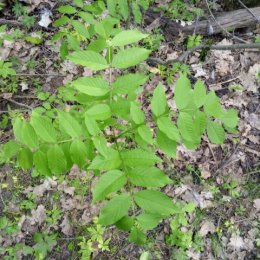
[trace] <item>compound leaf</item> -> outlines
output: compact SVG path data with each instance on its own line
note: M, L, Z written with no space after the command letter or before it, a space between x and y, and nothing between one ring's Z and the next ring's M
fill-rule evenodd
M62 149L58 144L52 146L48 149L47 154L48 164L50 169L53 174L58 175L65 171L67 166L67 163L66 158Z
M153 114L157 117L158 117L165 113L165 112L167 108L167 101L163 87L161 83L160 82L154 91L153 96L151 103L151 107Z
M170 216L175 210L174 204L173 203L171 199L161 192L160 191L150 190L143 190L134 194L134 198L138 206L147 212L148 212L161 216Z
M150 166L156 163L161 161L162 160L158 157L152 152L147 151L140 149L135 149L131 150L126 150L121 152L122 160L123 160L125 165L130 167L145 166Z
M101 211L99 219L99 223L105 226L110 225L115 223L121 219L126 215L128 214L128 211L131 204L131 200L130 196L125 194L121 194L111 199L101 210Z
M192 99L192 91L189 79L184 75L181 75L179 79L177 80L174 91L174 99L176 103L178 109L181 110L188 106Z
M105 120L111 117L111 111L110 107L106 104L98 104L88 109L86 113L91 117L96 120Z
M94 189L93 194L93 201L94 203L104 199L109 193L115 192L122 188L125 184L127 181L126 174L118 170L111 170L101 176Z
M142 48L132 47L134 48L129 48L124 50L120 50L114 57L112 61L112 66L119 69L122 69L134 66L145 60L149 57L150 51L146 49Z
M207 133L210 141L215 144L222 144L224 142L225 138L225 132L223 128L219 123L215 122L209 121L207 125Z
M59 124L61 129L67 133L67 134L73 138L76 138L81 136L82 134L82 129L80 125L76 119L70 114L66 112L62 111L59 111L58 114Z
M86 94L90 96L102 96L106 95L109 91L109 86L107 82L101 78L97 77L82 77L72 82L72 83L79 92Z
M128 173L130 180L134 185L145 187L162 187L172 182L171 181L164 173L164 172L159 169L155 167L138 167L131 169Z
M140 107L140 105L136 102L131 102L130 111L131 116L133 121L138 125L143 123L145 119L145 116L143 112Z
M159 215L148 213L143 213L139 215L138 214L137 218L136 218L138 222L142 229L147 230L151 230L155 228L159 223L161 221L162 217Z
M33 113L31 120L31 124L33 127L37 135L44 141L50 143L55 143L57 140L56 136L56 132L52 124L52 122L48 117Z
M147 35L149 34L144 34L137 30L124 30L116 35L111 41L111 45L116 47L117 46L124 46L130 44L135 43L149 36Z
M195 85L194 88L194 101L197 108L199 108L204 105L204 104L206 100L206 88L204 84L201 80L198 80Z
M84 66L88 68L96 71L101 70L108 68L108 65L106 59L98 53L91 51L87 50L89 51L77 51L70 55L68 58L75 64Z
M168 136L168 138L179 143L181 142L179 131L178 129L173 123L170 119L169 117L160 117L159 119L158 117L157 123L159 130Z
M72 161L80 167L82 168L86 163L87 155L88 157L87 149L86 145L80 140L74 140L71 144L70 149L70 153Z

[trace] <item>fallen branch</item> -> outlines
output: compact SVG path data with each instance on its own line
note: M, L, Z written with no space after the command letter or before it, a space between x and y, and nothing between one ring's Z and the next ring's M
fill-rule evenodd
M12 99L8 98L9 99L4 99L7 101L14 104L19 106L22 107L26 108L30 110L33 110L33 108L27 105L16 101Z
M209 24L212 28L212 34L222 33L224 28L224 31L232 31L236 29L249 27L255 25L260 22L256 18L260 17L260 7L250 8L251 13L246 9L241 9L229 12L222 13L219 15L215 16L215 21L211 15L203 20L195 22L191 25L183 26L179 23L170 19L170 18L161 15L161 14L150 9L147 10L144 16L144 24L149 26L152 22L159 18L160 22L160 26L163 30L165 35L169 38L173 38L181 33L188 35L192 35L196 26L196 33L202 35L209 35L208 30ZM253 17L252 12L254 15Z
M186 58L192 53L199 50L203 49L220 50L229 50L248 49L259 49L260 51L260 43L253 43L249 44L243 44L223 45L200 45L193 48L189 49L179 56L178 58L174 59L170 59L165 61L158 58L150 58L148 59L148 63L150 63L152 65L160 64L166 66L174 63L179 62L183 63Z
M15 20L12 20L0 19L0 25L7 25L18 26L22 26L24 25L20 22Z

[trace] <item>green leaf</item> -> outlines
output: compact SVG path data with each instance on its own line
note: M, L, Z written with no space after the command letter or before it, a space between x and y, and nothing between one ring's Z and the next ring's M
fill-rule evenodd
M160 216L169 216L173 213L174 213L175 209L174 205L171 199L161 192L153 190L143 190L134 194L134 198L138 206L147 212L148 212L159 215Z
M142 48L138 48L134 47L135 48L129 48L124 50L120 50L114 57L112 61L112 66L119 69L122 69L130 67L137 65L141 62L145 60L149 57L150 51L146 49Z
M9 141L3 145L3 151L5 160L8 160L15 156L18 152L20 148L20 146L16 141L12 140Z
M48 162L46 153L40 150L38 150L38 151L34 153L33 158L33 163L37 171L44 176L49 176L50 174L50 170L48 166Z
M177 123L178 123L178 127L182 137L188 142L198 144L196 143L200 143L200 140L201 136L195 124L191 115L187 113L181 112L179 115Z
M137 30L123 30L123 31L117 34L111 41L111 45L115 47L119 46L123 46L134 43L138 42L143 39L149 36L147 35L149 34L144 34Z
M140 260L151 260L150 255L151 254L147 251L146 251L142 253L140 257Z
M113 192L115 192L119 190L126 184L127 180L125 173L122 172L118 170L111 170L113 171L109 171L103 175L101 177L97 183L94 189L93 194L93 203L97 202L104 199L107 195Z
M68 53L68 43L67 41L63 41L61 44L60 49L60 56L63 60L64 59L67 57Z
M90 15L92 14L85 12L82 11L78 12L79 17L80 17L86 22L90 24L95 24L96 21L95 20L93 16L94 15Z
M163 87L161 83L160 82L154 91L153 96L151 103L151 107L153 114L157 117L161 116L162 115L166 112L167 106L167 101L165 93Z
M101 130L100 129L96 121L86 113L85 114L85 124L90 135L91 135L95 136L99 134Z
M210 141L215 144L222 144L224 142L225 138L225 132L223 128L219 123L215 122L209 121L207 125L207 133Z
M108 66L107 62L105 58L99 54L93 51L88 51L90 50L86 51L79 51L75 52L68 57L68 59L72 61L75 64L84 66L90 69L98 71L98 70L102 70L108 68Z
M85 39L89 39L90 37L88 30L81 22L74 20L73 19L71 23L74 28L77 32L79 34L85 38Z
M190 213L193 212L196 208L196 204L194 203L188 203L182 208L182 212L183 211Z
M74 140L71 144L70 149L70 153L72 161L76 164L81 168L86 164L87 156L87 148L85 144L80 140Z
M104 156L107 156L108 152L109 154L109 149L107 143L107 142L104 136L97 136L93 138L93 142L95 147L100 154Z
M21 132L22 143L27 146L31 149L37 149L39 146L38 138L36 134L36 133L33 128L29 123L25 122L23 122L22 127L20 130Z
M93 160L91 164L88 168L88 169L97 170L111 170L119 168L121 164L122 163L118 152L110 148L110 149L109 153L105 156L103 156L97 155Z
M139 224L143 230L151 230L155 228L159 223L161 221L162 217L159 215L148 213L143 213L136 217Z
M49 143L53 143L57 142L56 136L56 132L52 124L52 122L48 117L33 113L31 119L31 124L33 127L37 135L44 141Z
M156 137L157 144L162 151L163 152L167 155L174 158L176 157L177 148L177 144L176 141L171 140L168 136L160 131L158 131L157 134L157 139Z
M75 51L80 51L80 41L77 39L78 38L72 35L68 35L67 38L67 40L69 48L70 48Z
M207 118L205 113L200 111L197 111L194 118L194 123L196 131L194 131L200 135L202 135L205 131L206 130Z
M107 2L107 7L110 15L112 16L116 16L116 10L117 2L119 1L115 0L109 0L105 1Z
M75 88L82 93L86 94L90 96L102 96L106 95L109 91L109 86L107 82L101 78L97 77L82 77L72 82L72 83Z
M128 0L119 0L118 2L119 12L121 16L122 16L125 21L127 20L129 15L129 11Z
M132 5L132 10L134 18L135 23L140 24L141 24L142 20L142 15L139 5L135 2L133 2Z
M111 111L110 107L106 104L98 104L94 106L93 106L85 112L89 115L89 116L96 120L105 120L109 118L111 118Z
M66 158L63 151L61 147L56 144L56 145L51 146L48 150L47 153L48 164L50 169L53 174L58 175L62 173L66 170L67 164Z
M133 121L138 125L143 123L145 119L145 117L143 112L140 107L140 104L136 102L131 102L130 113Z
M197 108L199 108L204 105L204 104L206 100L206 88L204 84L201 80L197 80L197 81L194 87L194 101Z
M20 166L23 170L28 170L32 167L33 163L33 155L29 148L22 148L19 152L17 156L18 162Z
M14 119L13 124L13 129L14 135L16 140L22 143L23 141L21 129L22 129L24 122L21 118L18 117Z
M77 138L81 136L82 134L82 129L80 125L76 119L69 113L63 111L59 111L58 114L59 124L61 129L66 132L69 136L73 138Z
M220 118L222 116L223 112L222 108L221 107L219 99L213 91L210 91L206 97L206 100L204 106L204 110L206 113L207 114L216 118Z
M94 30L95 28L96 33L103 37L103 38L107 40L111 34L114 26L117 22L118 21L110 17L108 17L98 23L95 23Z
M235 128L237 126L238 122L238 112L234 109L228 109L227 111L223 112L223 113L220 118L220 119L224 124L226 127L231 128Z
M77 12L76 8L69 5L63 5L65 6L60 6L58 9L59 12L63 14L73 14Z
M131 102L127 100L126 99L119 96L117 99L112 101L111 106L112 114L120 118L122 118L128 121L129 119L130 110Z
M123 194L115 197L108 202L101 210L99 221L100 224L105 226L110 225L115 223L128 214L128 211L131 204L131 199L129 195Z
M144 245L146 242L146 236L141 230L136 227L133 227L129 236L129 241L134 243L138 245Z
M158 162L161 162L161 159L155 155L153 154L155 153L147 151L140 149L134 149L132 150L126 150L121 152L122 160L123 160L125 165L130 167L145 166L151 166Z
M118 229L125 231L130 231L132 228L134 224L134 220L133 217L127 216L125 216L117 222L115 224Z
M169 117L160 117L159 119L158 117L157 123L159 130L168 136L168 138L179 143L181 142L179 131L178 129L173 123L170 119Z
M65 25L69 22L70 22L70 21L69 17L68 17L64 15L59 18L60 19L55 20L53 24L55 25L53 26L59 27Z
M190 102L191 102L192 98L192 91L189 79L184 75L181 75L179 79L177 81L174 90L174 99L176 103L178 109L181 110L187 107Z
M81 8L85 5L84 4L82 0L73 0L73 3L77 6Z
M113 84L113 93L116 94L128 94L131 92L135 91L138 87L142 85L146 82L148 78L146 75L137 73L135 74L130 73L125 75L117 77L116 81Z
M137 131L140 136L145 142L149 144L153 144L153 133L152 129L151 129L145 125L142 125L138 127Z
M130 180L133 184L137 186L148 187L162 187L172 182L171 181L160 169L159 169L155 167L138 167L131 169L128 173Z
M106 40L104 38L100 37L95 40L91 41L91 43L87 46L87 50L96 52L100 52L106 48L107 46Z

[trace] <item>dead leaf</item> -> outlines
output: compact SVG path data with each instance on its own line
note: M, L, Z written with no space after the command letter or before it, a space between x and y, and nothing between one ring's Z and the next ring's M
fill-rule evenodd
M233 235L230 239L230 241L228 245L234 249L235 250L239 250L245 248L245 244L243 238L237 235Z
M254 203L254 207L256 208L257 212L260 212L260 198L258 198L253 201Z
M57 182L54 178L50 178L46 180L43 182L44 183L33 188L33 192L36 196L41 197L42 197L45 192L48 191L52 190L53 188L57 187Z
M192 68L195 73L194 77L196 78L200 77L204 77L208 75L207 74L202 67L202 65L200 62L199 64L195 64L191 65Z
M203 237L204 237L209 233L214 233L216 228L215 227L214 223L210 221L205 221L202 225L200 229L199 234Z
M46 210L44 206L43 205L39 205L36 210L32 210L31 212L32 216L31 221L32 219L32 225L34 222L39 224L40 226L46 219Z
M63 220L60 225L61 229L61 230L65 235L70 236L73 234L73 229L70 223L69 219L67 215L65 215L63 219Z
M41 27L48 28L48 27L52 22L51 18L50 17L52 16L52 12L49 10L45 8L44 8L41 13L40 18L41 18L39 22L38 23Z

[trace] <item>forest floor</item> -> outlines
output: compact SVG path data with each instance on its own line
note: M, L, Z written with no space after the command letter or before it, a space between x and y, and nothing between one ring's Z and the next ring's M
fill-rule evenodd
M260 239L259 225L260 201L260 152L259 145L260 121L259 90L260 50L253 49L228 51L216 50L209 50L205 59L201 59L200 51L194 52L186 59L185 64L174 67L150 66L144 63L144 69L153 75L144 87L146 93L150 93L162 80L168 88L169 105L174 108L172 88L180 70L190 71L189 77L193 82L197 79L203 80L209 90L214 90L221 99L221 103L227 108L231 107L239 110L239 123L237 133L227 136L225 143L221 145L210 144L207 137L203 138L201 146L193 152L182 146L178 147L176 159L170 159L161 166L175 183L167 186L164 190L172 199L196 203L196 212L186 215L188 223L182 230L183 234L191 230L192 236L183 236L183 244L192 240L192 247L187 248L181 243L169 242L171 238L170 220L163 221L155 230L149 233L149 242L143 247L128 242L125 234L112 227L101 231L105 241L109 239L108 250L102 251L98 247L92 255L92 259L130 260L139 259L142 252L149 251L152 259L178 259L211 260L215 259L246 260L259 259ZM33 175L31 171L21 171L15 162L0 165L0 259L82 259L79 241L85 232L92 235L98 233L97 228L101 228L92 219L98 214L99 206L93 206L86 184L94 178L75 167L62 179L53 178L43 179ZM47 108L58 105L58 88L78 75L89 75L90 71L81 69L67 60L62 60L59 55L60 42L53 43L49 40L58 30L50 24L47 29L37 26L27 29L22 26L0 26L0 59L11 62L12 68L16 70L16 75L4 78L0 76L0 143L3 144L13 137L10 119L14 114L23 113L24 117L28 117L30 108L42 106ZM187 37L181 33L173 40L167 42L167 35L163 36L159 27L152 32L152 36L147 44L153 49L152 56L165 60L177 58L185 51ZM202 38L204 42L209 39L216 45L230 45L237 43L237 39L221 34ZM260 32L259 26L236 32L239 37L248 42L254 42ZM48 252L46 258L27 256L26 250L36 245L46 247ZM35 15L36 25L40 17L39 8L40 1L31 1L32 5L27 5L31 14ZM10 6L0 12L3 19L19 21ZM54 15L52 19L57 18L56 5L51 1L46 1L46 8L51 8ZM28 37L35 37L37 31L43 40L38 43ZM46 234L38 240L33 238L36 233ZM140 97L144 104L143 108L148 110L145 97Z

